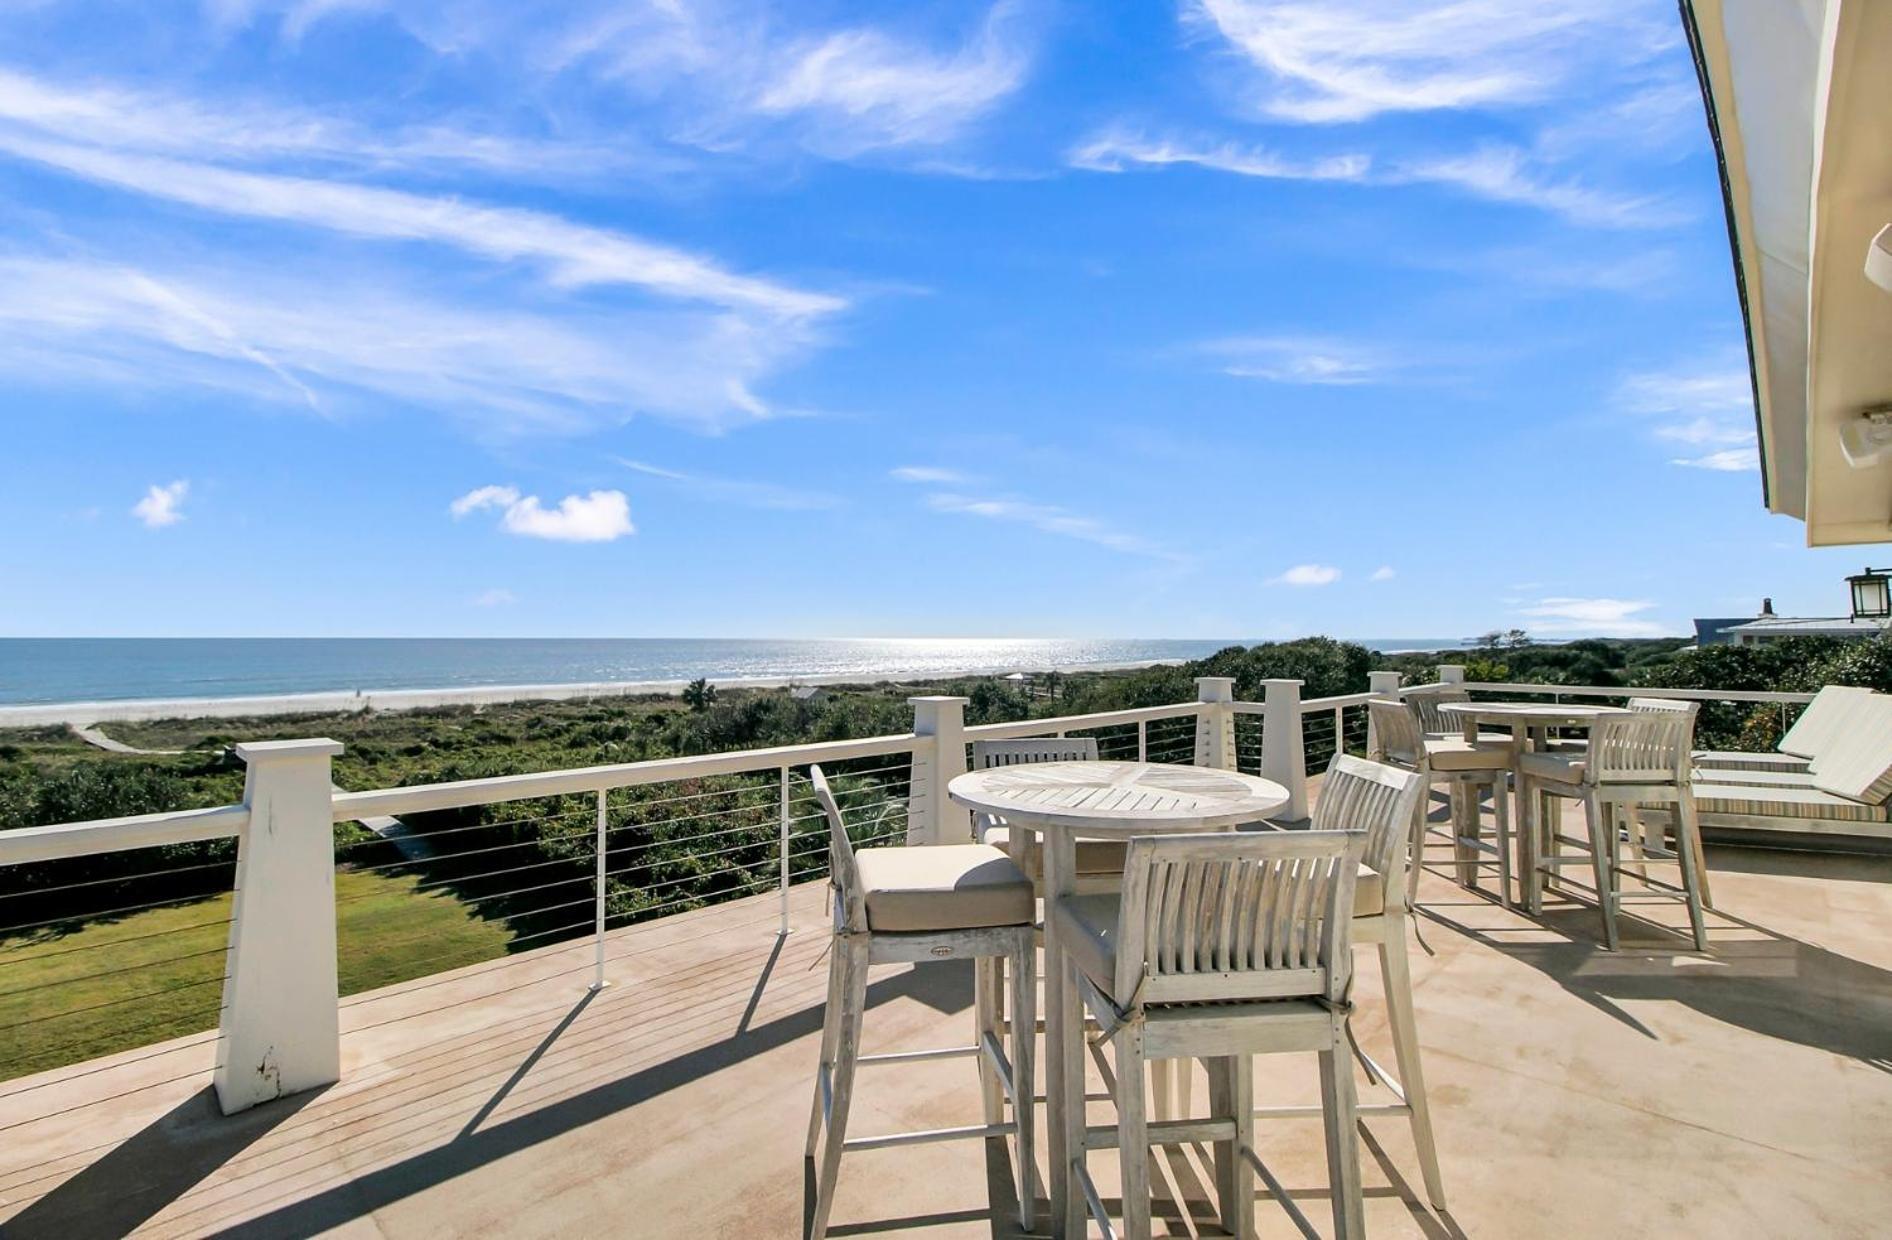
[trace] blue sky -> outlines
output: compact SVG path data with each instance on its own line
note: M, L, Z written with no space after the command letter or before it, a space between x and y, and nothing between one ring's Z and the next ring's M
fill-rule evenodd
M0 523L0 633L17 635L1458 636L1513 625L1539 634L1683 632L1691 615L1839 611L1858 553L1804 550L1798 524L1762 512L1744 357L1715 173L1692 71L1671 0L1364 4L1186 0L1174 7L1012 3L919 5L331 0L86 4L48 0L0 9Z

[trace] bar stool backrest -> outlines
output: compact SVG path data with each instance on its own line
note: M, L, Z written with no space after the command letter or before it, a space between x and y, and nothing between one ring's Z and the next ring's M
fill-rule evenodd
M1006 740L984 740L972 742L973 769L980 770L1009 766L1064 761L1094 761L1098 759L1098 744L1094 737L1068 738L1061 737ZM975 838L983 840L987 830L1001 824L994 816L974 811Z
M1698 713L1700 706L1699 702L1688 700L1637 697L1628 699L1627 708L1633 712L1648 713L1667 712L1686 715L1692 722Z
M1407 703L1389 700L1374 699L1367 702L1371 730L1374 740L1374 758L1383 761L1389 761L1416 768L1425 757L1424 730L1416 710Z
M1351 921L1356 879L1366 835L1364 831L1232 832L1134 837L1128 850L1121 903L1114 993L1125 1007L1172 1003L1316 998L1344 1002L1351 978Z
M1593 784L1658 784L1682 786L1689 782L1692 764L1693 716L1691 712L1665 710L1601 716L1591 725L1584 780Z
M835 897L835 915L837 931L848 933L866 932L867 926L864 891L860 881L853 848L842 814L820 765L810 765L810 778L816 797L827 819L830 835L831 888Z
M1408 694L1404 700L1412 707L1420 722L1421 730L1428 733L1457 733L1462 730L1460 722L1440 713L1437 707L1443 702L1470 702L1469 692L1464 690L1444 689L1432 689Z
M1343 754L1335 756L1323 780L1309 827L1317 831L1360 831L1366 833L1362 861L1383 878L1385 908L1390 912L1404 908L1407 895L1406 875L1412 826L1425 794L1426 779L1420 773Z

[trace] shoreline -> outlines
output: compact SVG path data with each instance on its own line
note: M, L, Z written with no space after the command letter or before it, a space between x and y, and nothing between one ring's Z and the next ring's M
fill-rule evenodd
M301 693L160 699L134 699L0 705L0 729L173 719L238 718L301 714L348 713L366 710L395 711L439 707L643 696L677 696L689 684L687 680L581 682L372 690L338 690ZM787 676L708 678L720 689L775 689L791 687L922 683L947 677L1011 675L1021 668L974 668L917 676L864 679L859 675ZM1183 659L1167 658L1035 669L1027 675L1116 672L1183 664Z

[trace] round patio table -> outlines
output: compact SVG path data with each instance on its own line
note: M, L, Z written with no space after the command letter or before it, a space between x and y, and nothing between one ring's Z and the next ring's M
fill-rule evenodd
M961 774L947 785L952 802L1043 834L1046 907L1075 890L1075 838L1127 839L1137 835L1225 830L1264 818L1289 803L1288 789L1273 781L1213 768L1134 762L1079 762L1026 763ZM1047 1142L1049 1147L1051 1220L1053 1236L1082 1236L1085 1229L1084 1203L1072 1189L1069 1165L1083 1141L1084 1101L1083 1016L1075 988L1068 985L1055 917L1044 918L1046 1017ZM1030 846L1028 830L1011 831L1011 847L1019 852Z
M1599 718L1629 714L1626 708L1600 705L1511 701L1467 702L1439 702L1440 715L1460 720L1466 741L1477 741L1480 725L1510 728L1512 735L1512 772L1518 776L1523 755L1546 744L1550 728L1592 726ZM1517 779L1514 820L1518 825L1520 857L1516 868L1523 904L1534 915L1542 912L1542 879L1537 867L1537 857L1546 845L1545 828L1524 798L1521 779Z

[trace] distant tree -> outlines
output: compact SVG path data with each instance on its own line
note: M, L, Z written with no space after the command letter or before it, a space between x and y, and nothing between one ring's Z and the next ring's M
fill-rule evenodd
M695 712L703 711L716 701L717 693L716 686L704 678L698 678L688 683L682 695L687 705Z

